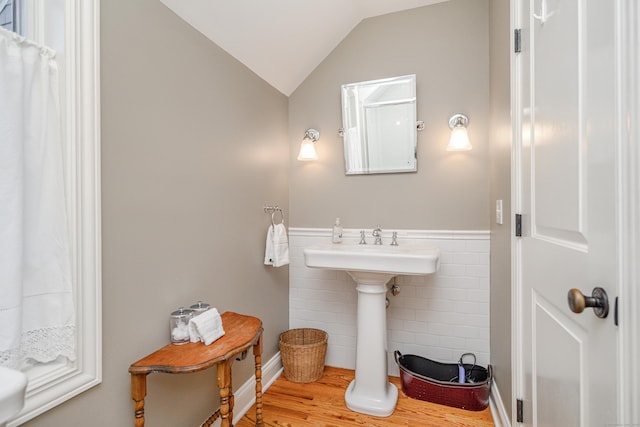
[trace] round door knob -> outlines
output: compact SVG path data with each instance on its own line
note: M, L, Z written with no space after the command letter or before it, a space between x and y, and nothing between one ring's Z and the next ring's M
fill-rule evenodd
M603 288L597 287L592 290L592 296L585 296L579 289L571 289L568 293L568 303L571 310L575 313L582 313L584 309L590 307L594 309L594 314L600 318L606 318L609 310L609 305L606 291Z

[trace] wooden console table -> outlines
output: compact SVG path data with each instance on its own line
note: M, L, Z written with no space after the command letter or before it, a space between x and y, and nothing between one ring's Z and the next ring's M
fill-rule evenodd
M263 327L260 319L231 312L226 312L221 315L225 335L207 347L201 342L166 346L132 364L129 369L131 376L131 396L134 401L135 417L135 427L144 427L144 399L146 395L146 378L148 374L159 372L173 374L197 372L217 365L217 383L220 395L220 408L206 420L202 427L209 427L217 418L221 418L221 427L232 427L234 399L232 388L231 367L234 358L239 355L237 361L245 358L249 347L253 347L255 361L256 395L256 426L264 425L262 415L262 375L261 360Z

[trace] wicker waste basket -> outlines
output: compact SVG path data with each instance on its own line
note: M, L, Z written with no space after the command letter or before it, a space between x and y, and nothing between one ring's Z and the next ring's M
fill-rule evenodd
M322 377L324 370L324 365L327 347L328 334L322 330L306 328L288 330L288 331L281 333L279 345L284 369L284 374L285 378L293 382L300 383L308 383L316 381Z

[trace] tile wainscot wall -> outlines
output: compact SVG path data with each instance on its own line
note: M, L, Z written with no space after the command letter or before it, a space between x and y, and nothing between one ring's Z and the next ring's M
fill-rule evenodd
M397 349L403 354L414 354L443 362L457 362L462 353L471 352L477 356L477 363L486 367L489 362L489 328L490 324L489 299L489 231L450 231L384 230L383 244L391 243L391 231L397 231L399 244L420 244L437 246L441 252L439 272L423 276L399 276L394 280L400 287L400 295L394 296L387 292L390 303L387 313L388 360L390 375L399 376L399 371L392 354ZM307 268L304 264L303 247L331 241L331 229L291 228L289 232L290 256L290 328L316 328L326 331L329 335L326 365L355 370L357 296L353 279L344 271ZM344 229L344 244L357 244L360 239L359 229ZM368 244L374 243L370 229L366 229Z

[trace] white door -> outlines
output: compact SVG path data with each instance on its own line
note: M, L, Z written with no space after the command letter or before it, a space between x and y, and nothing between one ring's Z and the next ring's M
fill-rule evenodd
M588 426L601 427L617 425L617 364L618 332L614 322L615 299L618 294L616 218L616 77L614 1L605 0L520 0L516 2L522 27L522 50L516 62L521 77L516 103L521 115L515 119L521 138L516 148L516 205L523 217L522 237L515 240L515 259L517 307L517 394L524 399L524 425L558 427ZM575 287L589 297L595 287L602 287L608 295L610 307L607 318L597 318L592 307L579 314L573 313L568 306L568 291Z

